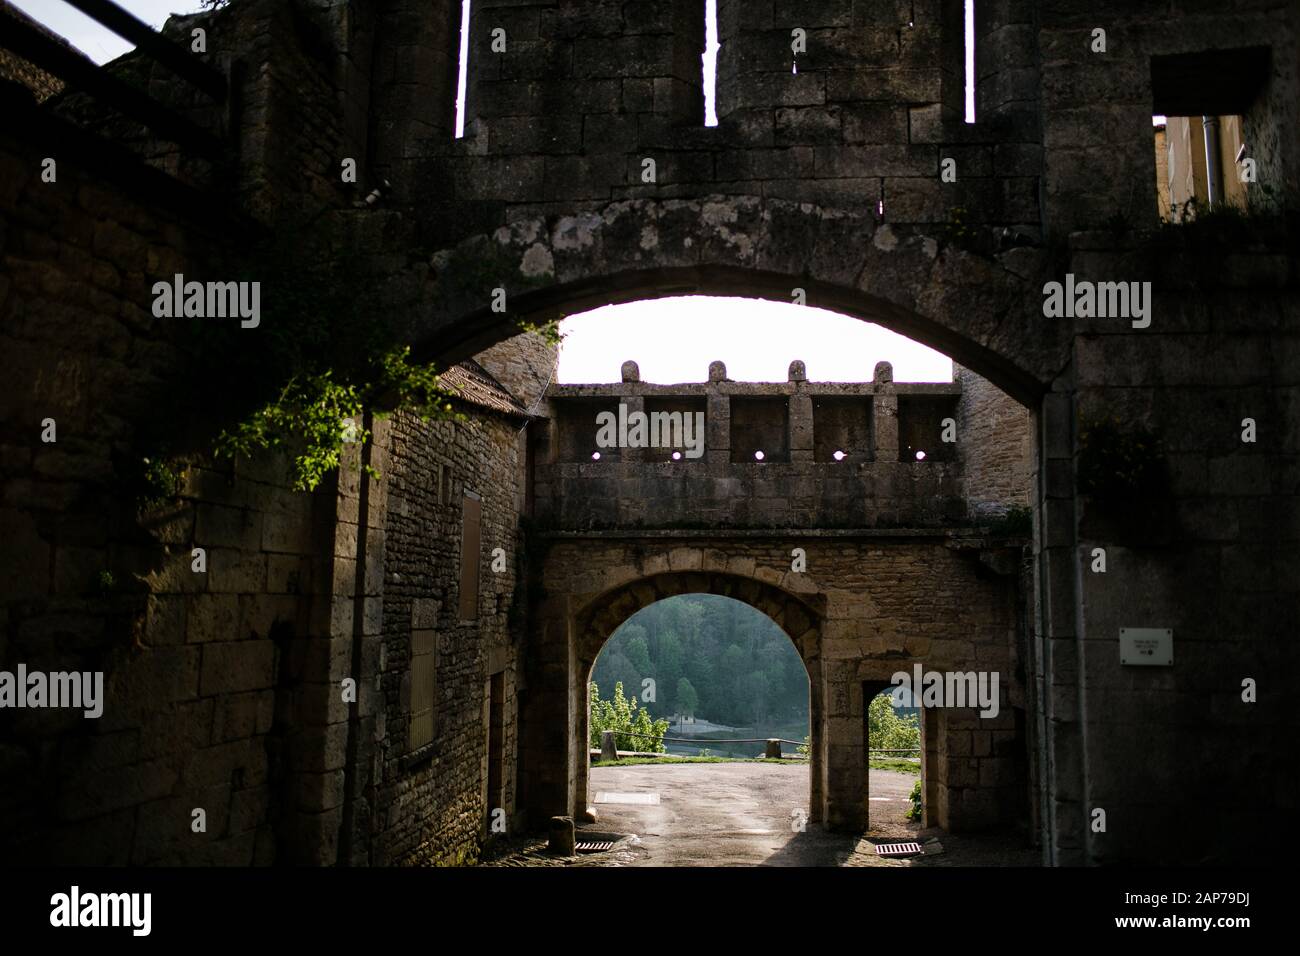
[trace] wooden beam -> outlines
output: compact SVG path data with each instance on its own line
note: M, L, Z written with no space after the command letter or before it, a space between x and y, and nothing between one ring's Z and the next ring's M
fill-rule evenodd
M64 80L72 86L89 94L97 101L105 103L141 122L164 138L212 158L220 158L224 151L221 141L210 133L168 109L144 93L107 72L79 54L27 24L12 18L5 18L0 45Z
M226 80L222 74L161 34L110 0L66 0L66 1L137 47L218 102L222 102L227 94Z

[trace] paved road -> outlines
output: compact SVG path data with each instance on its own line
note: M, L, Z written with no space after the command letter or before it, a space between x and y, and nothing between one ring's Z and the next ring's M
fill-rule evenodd
M871 770L870 830L864 835L831 834L810 823L800 832L792 826L792 810L807 810L809 781L807 765L754 763L720 763L591 768L590 794L599 817L597 823L580 826L578 841L612 839L635 833L635 839L621 839L612 850L566 857L549 853L544 834L523 834L499 845L484 863L491 866L869 866L873 867L1042 865L1041 854L1013 832L955 836L936 829L923 830L903 817L916 775ZM925 846L926 854L899 859L878 856L874 846L903 840L916 841ZM621 794L637 802L613 802Z
M746 763L723 763L591 768L590 793L599 818L591 829L636 834L641 843L633 852L619 853L624 865L677 866L789 865L794 866L850 865L872 849L859 837L825 833L820 826L807 825L801 832L793 824L808 810L809 772L807 765L777 765ZM870 773L872 835L915 837L919 827L903 819L915 775L876 770ZM612 802L622 794L641 799L657 793L658 804ZM856 861L869 865L874 859Z

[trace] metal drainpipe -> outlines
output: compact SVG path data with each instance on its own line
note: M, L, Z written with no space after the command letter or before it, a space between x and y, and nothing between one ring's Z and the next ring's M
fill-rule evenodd
M1212 209L1222 201L1222 187L1220 178L1221 172L1219 158L1218 118L1214 116L1202 116L1206 159L1207 191L1207 204Z

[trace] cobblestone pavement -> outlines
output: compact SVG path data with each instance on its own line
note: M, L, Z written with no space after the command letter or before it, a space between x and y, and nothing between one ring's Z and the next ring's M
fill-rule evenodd
M915 775L871 770L871 827L865 835L832 834L811 823L799 829L799 812L808 810L808 765L779 766L755 763L725 763L592 768L590 791L599 820L580 828L578 840L622 837L613 850L564 858L547 854L544 838L524 837L496 846L485 865L504 866L965 866L1040 865L1040 854L1014 834L951 836L936 829L924 830L904 817ZM923 856L895 859L877 856L875 844L903 840L921 842L927 851ZM657 793L657 804L621 802L629 797L643 799Z

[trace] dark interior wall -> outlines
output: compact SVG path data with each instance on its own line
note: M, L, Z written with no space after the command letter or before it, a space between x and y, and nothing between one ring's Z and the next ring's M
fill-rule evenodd
M187 423L167 414L187 389L189 322L153 316L152 283L174 272L211 274L234 261L235 237L143 197L152 181L144 170L118 180L60 154L56 183L38 182L44 150L10 137L0 150L5 186L0 198L0 332L9 380L0 408L3 436L3 599L0 614L0 668L104 673L103 716L92 720L66 710L4 710L0 717L4 811L0 836L6 859L46 862L252 864L293 857L297 777L312 746L301 735L303 661L321 630L320 603L331 590L333 509L329 482L315 495L295 493L284 461L274 456L230 462L203 454ZM182 458L175 487L142 485L143 459L164 447ZM205 810L206 830L193 829L195 808ZM52 423L54 441L42 441L43 422Z
M730 449L732 462L754 462L756 451L763 451L763 462L781 463L789 460L789 401L784 397L767 398L732 398L730 414Z
M943 441L944 421L951 418L955 424L960 400L956 397L912 396L900 396L898 407L899 460L905 462L921 460L953 461L957 459L957 441ZM917 459L917 452L924 452L924 459Z
M838 461L844 464L853 464L871 460L873 456L873 440L871 430L872 402L870 398L849 399L823 398L813 401L814 457L817 462L835 462L834 454L839 450L846 456Z

